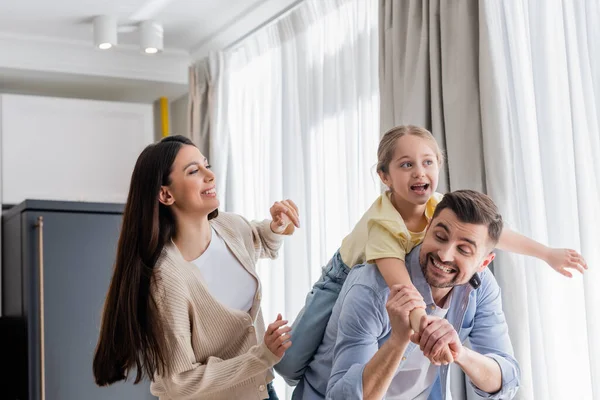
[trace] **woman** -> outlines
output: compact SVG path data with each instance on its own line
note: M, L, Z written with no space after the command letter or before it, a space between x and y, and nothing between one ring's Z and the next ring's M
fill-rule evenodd
M274 220L250 223L238 215L218 212L219 203L215 190L215 177L206 159L189 139L181 136L172 136L147 147L139 156L133 172L118 245L116 262L104 309L101 330L93 365L96 383L101 386L127 379L132 369L136 369L135 384L145 376L152 379L151 392L163 399L258 399L277 398L270 384L273 377L271 369L291 344L288 333L290 329L280 315L265 331L260 307L261 287L254 267L259 257L275 258L282 241L282 235L291 235L299 224L297 208L291 200L274 203L270 211Z

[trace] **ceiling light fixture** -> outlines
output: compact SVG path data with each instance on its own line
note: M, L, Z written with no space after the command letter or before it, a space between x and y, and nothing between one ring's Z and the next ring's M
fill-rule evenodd
M115 17L109 16L103 15L105 16L99 16L95 18L93 23L94 29L94 42L95 46L101 49L105 50L117 45L118 42L117 37L117 21Z
M140 45L144 52L148 54L154 54L159 52L163 50L163 35L164 33L162 25L154 21L144 21L140 23Z

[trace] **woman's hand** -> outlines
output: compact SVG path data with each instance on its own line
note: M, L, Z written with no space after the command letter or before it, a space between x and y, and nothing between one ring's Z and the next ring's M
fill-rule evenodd
M268 326L264 336L264 343L273 354L279 358L282 358L285 352L291 345L290 336L288 333L291 329L287 324L288 320L282 320L281 314L278 314L277 319Z
M274 233L285 235L291 235L294 231L296 227L300 227L298 208L293 201L288 199L288 200L279 201L274 203L270 210L272 221L270 225L271 229Z

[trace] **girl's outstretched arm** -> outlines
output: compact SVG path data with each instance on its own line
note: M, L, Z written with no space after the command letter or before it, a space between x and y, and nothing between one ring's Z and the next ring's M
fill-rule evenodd
M569 278L573 276L569 269L574 269L583 274L588 268L585 260L582 255L576 251L571 249L551 248L505 227L502 232L497 246L499 249L515 253L534 257L544 261L559 273Z

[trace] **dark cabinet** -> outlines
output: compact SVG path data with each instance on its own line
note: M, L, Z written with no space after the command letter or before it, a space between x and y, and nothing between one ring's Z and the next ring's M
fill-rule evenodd
M28 398L32 400L87 400L120 399L137 400L156 399L149 393L149 382L134 385L129 381L102 388L96 386L92 375L92 360L98 337L103 304L113 269L122 216L123 204L42 201L28 200L2 213L2 315L12 319L21 318L26 329L26 351L19 354L27 366L27 384Z

